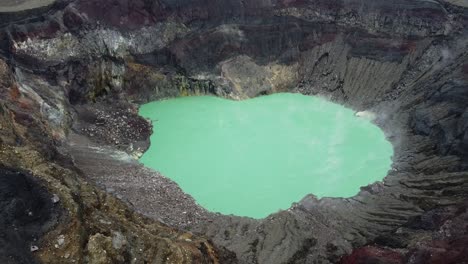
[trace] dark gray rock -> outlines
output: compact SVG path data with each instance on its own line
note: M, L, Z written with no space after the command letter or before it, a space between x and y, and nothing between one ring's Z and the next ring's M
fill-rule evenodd
M30 175L5 168L0 168L0 262L6 264L29 263L36 263L35 259L31 252L35 251L37 247L39 238L57 224L59 213L59 207L53 204L52 197L40 183Z
M468 9L451 1L362 1L354 0L242 1L234 0L210 1L177 1L77 0L62 8L56 7L33 21L21 21L2 26L0 52L10 59L10 65L19 72L28 71L28 78L17 79L39 95L47 94L40 84L63 92L62 99L70 103L61 108L49 102L50 109L57 109L74 117L73 123L87 138L80 142L90 142L87 148L76 144L76 133L59 139L60 150L73 158L75 165L100 186L108 189L139 211L172 226L204 235L235 253L241 263L334 263L355 248L377 241L405 250L414 235L436 226L446 207L464 203L468 192L468 122L467 111L468 91ZM320 95L358 111L367 111L376 117L374 122L382 128L394 146L394 163L385 180L365 187L354 197L317 199L309 195L288 209L260 220L211 213L198 206L173 183L155 172L147 171L116 148L123 140L126 149L145 140L125 136L139 126L146 127L143 121L128 129L120 127L122 114L111 106L132 108L131 103L191 94L211 94L238 99L282 91L298 92L308 95ZM411 232L392 236L405 225L416 229ZM403 255L390 250L389 259L399 261ZM89 117L89 113L109 116L105 121ZM380 249L366 248L359 252L383 253ZM97 137L90 136L98 128ZM145 184L153 177L155 182Z

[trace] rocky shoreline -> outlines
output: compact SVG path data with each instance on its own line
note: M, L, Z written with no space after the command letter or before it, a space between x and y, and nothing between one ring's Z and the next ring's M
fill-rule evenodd
M445 258L457 263L468 258L462 246L467 237L466 203L468 187L468 8L445 1L387 1L327 0L262 2L225 0L210 4L203 1L142 1L79 0L59 1L46 11L20 14L31 18L21 21L13 16L0 14L0 88L0 168L27 173L40 180L49 193L57 196L64 211L54 224L38 222L43 228L40 248L33 256L44 263L137 263L145 261L162 263L309 263L365 263L372 260L384 263L436 263ZM370 111L395 148L392 169L384 180L362 188L357 196L347 199L305 197L290 208L260 220L211 213L200 207L174 183L158 173L145 168L134 159L149 147L150 123L137 115L138 104L157 99L198 94L208 94L239 99L283 91L322 96L358 111ZM55 247L57 238L63 236L67 241L64 247ZM425 253L437 249L435 256Z

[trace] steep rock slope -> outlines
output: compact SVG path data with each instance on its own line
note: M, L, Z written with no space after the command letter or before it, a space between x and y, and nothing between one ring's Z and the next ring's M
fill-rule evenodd
M468 88L468 9L452 1L410 0L375 1L347 0L220 1L190 0L131 1L125 0L79 0L73 1L58 1L44 12L30 11L22 21L10 15L3 15L0 39L1 53L12 69L19 88L10 93L28 102L13 102L16 108L31 101L35 103L41 126L29 126L30 144L60 153L73 162L70 166L79 168L87 178L144 214L172 226L210 237L215 243L234 252L241 263L334 263L354 248L377 242L407 253L411 243L389 244L386 238L398 233L410 241L424 241L424 222L414 220L429 214L440 214L465 202L468 189ZM360 194L348 199L317 199L311 194L288 209L259 220L210 213L198 206L172 182L157 173L144 168L129 156L139 156L148 146L149 127L147 123L135 116L137 103L163 98L196 94L210 94L239 99L281 91L323 96L359 111L370 111L395 147L394 163L385 180L362 188ZM448 214L444 221L463 218L458 214ZM27 121L32 109L20 116ZM39 132L52 137L54 141L39 136ZM400 229L412 222L411 230Z
M181 232L133 212L120 201L97 189L85 181L82 173L72 163L71 158L62 154L58 149L60 138L66 134L68 116L67 107L62 93L43 83L44 90L37 92L25 82L19 84L6 63L0 59L0 206L1 210L0 231L0 262L5 263L189 263L229 263L233 257L227 250L219 250L205 239L194 237L193 234ZM49 113L54 119L45 119ZM35 89L41 88L40 84L36 84Z

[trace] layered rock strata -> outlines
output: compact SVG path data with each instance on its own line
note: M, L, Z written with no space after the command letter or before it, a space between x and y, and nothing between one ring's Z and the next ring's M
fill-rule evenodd
M468 189L468 31L468 8L456 1L413 0L371 1L346 0L218 1L69 0L58 1L41 12L34 10L21 12L22 19L10 14L1 15L0 52L4 62L2 94L2 150L5 170L22 171L46 182L45 186L69 205L61 205L66 211L76 207L77 213L64 214L55 229L46 234L45 241L53 234L61 234L60 225L68 226L65 230L82 234L72 256L94 263L101 259L126 262L131 257L161 260L155 252L192 262L237 261L241 263L333 263L374 254L403 262L419 249L413 245L427 240L427 234L444 226L450 229L450 221L466 221L462 213L449 213L465 203ZM289 208L261 220L215 214L200 207L174 183L156 172L146 169L134 159L148 147L149 123L136 115L138 104L153 100L187 95L210 94L235 99L241 99L283 91L322 96L356 110L372 113L394 147L393 166L384 180L365 187L354 197L317 199L311 194ZM120 201L146 216L176 228L210 238L216 246L132 213ZM125 238L127 247L121 252L111 245L117 231ZM421 218L436 214L441 220L429 232ZM52 262L49 253L38 252L42 262ZM109 256L101 257L98 247L108 247ZM387 241L396 234L407 234L394 243ZM116 217L117 227L106 226L99 218L107 223ZM85 233L68 227L78 215L76 226ZM140 233L149 235L139 240L128 236ZM443 248L453 244L442 236ZM144 255L135 248L144 243ZM153 238L162 243L148 244ZM378 243L374 248L363 246Z

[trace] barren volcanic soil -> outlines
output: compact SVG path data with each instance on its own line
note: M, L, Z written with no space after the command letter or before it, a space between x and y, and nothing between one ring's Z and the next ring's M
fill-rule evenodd
M21 5L0 4L0 13L5 6L18 8L0 14L0 195L1 226L0 244L9 245L0 249L0 261L7 263L332 263L461 263L468 261L468 221L467 204L468 182L468 9L463 1L441 0L250 0L60 0L33 10L27 7L39 1L24 0ZM394 147L393 166L383 181L364 186L355 197L318 199L312 193L285 210L260 219L214 214L201 208L171 180L139 163L137 159L148 147L152 131L150 122L138 116L138 105L151 101L190 95L213 95L233 99L244 99L279 92L288 92L322 96L356 111L371 114Z

